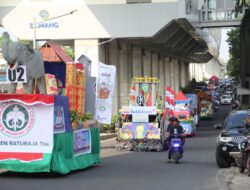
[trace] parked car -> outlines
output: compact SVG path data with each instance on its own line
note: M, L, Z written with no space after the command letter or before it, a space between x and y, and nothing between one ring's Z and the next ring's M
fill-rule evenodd
M224 104L231 104L232 98L233 97L229 94L223 94L221 97L220 101L222 101L219 103Z
M222 128L223 130L219 135L217 138L216 155L216 160L218 167L223 168L225 168L230 167L231 163L235 160L230 156L229 152L239 152L238 144L242 142L242 141L246 139L246 137L249 132L244 121L246 117L250 114L250 110L237 110L239 111L234 111L230 112L225 121L223 124L218 124L214 127L218 128Z

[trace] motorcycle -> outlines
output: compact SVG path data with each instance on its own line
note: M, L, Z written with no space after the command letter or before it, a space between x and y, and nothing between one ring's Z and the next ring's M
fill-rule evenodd
M239 161L238 159L238 164L240 173L244 173L246 168L247 170L248 175L250 178L250 136L247 137L249 138L243 141L239 144L240 154L241 155Z
M171 142L170 150L171 152L171 157L177 165L179 162L179 161L183 156L184 149L183 148L183 144L182 137L178 135L174 135L173 137L172 135Z
M213 104L213 107L215 111L218 111L219 109L220 102L217 100L215 100Z

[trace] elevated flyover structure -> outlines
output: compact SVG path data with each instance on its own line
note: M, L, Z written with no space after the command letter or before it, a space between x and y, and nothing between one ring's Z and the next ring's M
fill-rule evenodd
M123 105L127 103L130 89L130 80L134 77L146 76L159 78L161 82L160 92L163 96L167 85L178 91L181 86L185 86L190 79L189 63L202 64L214 58L210 52L207 43L191 24L192 19L187 18L186 9L186 1L182 0L155 0L145 1L141 0L136 3L126 0L87 0L83 1L75 0L61 0L58 6L58 0L45 1L23 0L2 0L0 3L1 23L5 28L20 39L33 40L52 40L61 41L70 44L74 47L76 59L84 54L92 60L92 71L95 76L98 62L102 62L109 64L116 65L117 69L117 77L114 96L114 114L117 114L118 109ZM67 16L51 20L49 19L61 15L77 9L74 14Z

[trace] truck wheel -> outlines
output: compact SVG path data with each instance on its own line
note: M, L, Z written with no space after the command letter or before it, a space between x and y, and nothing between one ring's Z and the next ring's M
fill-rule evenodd
M216 152L216 158L217 166L220 168L229 168L230 166L230 162L228 161L219 154L217 150Z

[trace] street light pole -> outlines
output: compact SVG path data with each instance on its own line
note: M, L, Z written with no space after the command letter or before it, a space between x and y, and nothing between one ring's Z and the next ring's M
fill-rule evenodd
M33 36L33 48L36 49L36 39L37 33L36 35L37 29L37 24L43 23L48 21L52 20L66 16L71 15L79 10L73 10L69 12L64 14L53 17L43 21L37 22L36 21L36 17L34 17L33 24L34 31Z
M34 29L33 40L33 49L36 49L36 17L34 17L33 23L34 27L33 25Z

